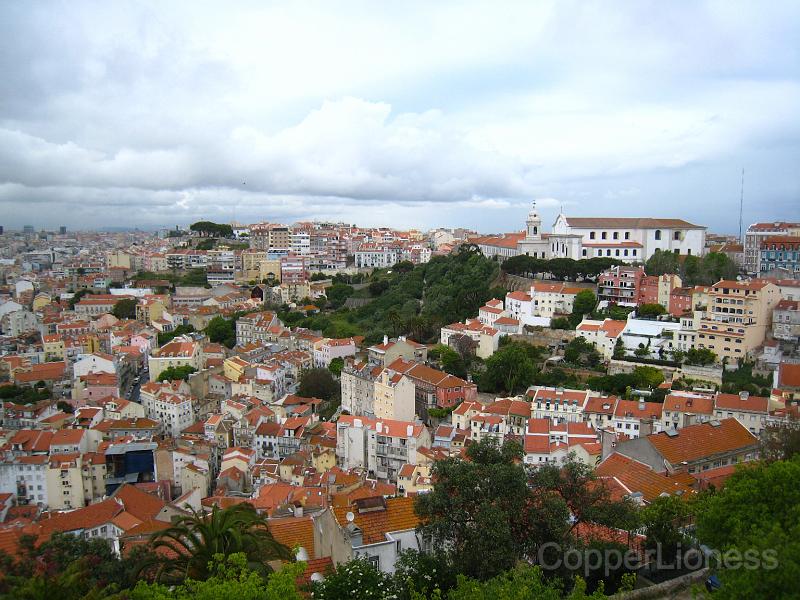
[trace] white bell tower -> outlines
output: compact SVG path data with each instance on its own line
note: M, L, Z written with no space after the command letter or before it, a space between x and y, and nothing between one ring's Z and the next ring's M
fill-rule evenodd
M541 219L536 208L536 201L534 200L526 222L527 226L526 239L531 240L541 240Z

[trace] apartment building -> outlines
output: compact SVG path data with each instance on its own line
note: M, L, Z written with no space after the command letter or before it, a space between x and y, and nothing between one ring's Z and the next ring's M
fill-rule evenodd
M621 305L632 306L637 305L640 292L641 280L645 277L644 268L640 266L625 266L619 265L611 268L602 273L598 279L598 287L597 291L599 300Z
M451 345L451 340L458 336L466 336L473 340L476 344L475 351L476 356L485 359L491 356L498 348L501 335L499 330L488 325L484 325L479 319L469 319L463 323L453 323L441 328L440 333L440 342L444 345Z
M371 416L375 416L374 401L374 382L376 378L382 371L382 367L367 363L348 360L345 364L340 376L341 390L341 408L351 414Z
M772 311L781 299L779 289L773 284L763 280L743 281L722 280L710 287L707 310L702 313L697 326L696 344L698 348L707 348L713 351L720 361L726 360L733 361L752 357L754 351L762 345L772 324Z
M243 346L251 343L262 344L276 341L278 337L284 330L283 325L277 317L276 313L268 312L254 312L239 318L236 322L236 337L237 345Z
M196 422L194 405L196 401L190 392L190 388L186 382L169 382L159 383L151 382L142 386L140 399L147 418L156 420L161 424L165 433L173 437L178 437L183 430Z
M590 397L599 395L589 390L573 390L561 388L543 387L536 386L527 390L526 395L531 403L532 417L539 419L546 418L551 420L555 423L568 422L579 422L584 420L583 411Z
M773 314L773 321L772 334L775 339L796 342L800 339L800 301L796 300L781 300L775 307Z
M374 381L374 414L377 419L384 419L404 421L412 421L415 417L415 385L409 378L399 373L392 372L389 368L383 368Z
M427 346L401 336L394 340L389 340L388 336L384 336L383 343L371 346L367 349L369 363L387 366L399 358L409 361L426 362L427 358Z
M576 329L576 335L584 338L588 343L593 344L605 360L610 360L613 356L613 352L617 341L622 335L627 325L627 321L622 321L610 319L599 320L583 319Z
M339 466L344 469L364 468L373 476L383 480L395 481L404 464L416 464L417 449L430 446L431 438L429 430L423 424L408 421L382 420L350 415L342 415L337 422L337 436L336 455Z
M760 259L761 259L761 247L762 241L766 238L776 236L796 236L800 235L800 223L796 222L775 222L771 223L756 223L749 226L745 234L744 241L744 267L747 273L751 275L756 275L761 273Z
M159 375L165 370L172 367L178 367L189 366L199 371L202 367L202 349L198 343L184 339L180 339L176 339L153 351L148 358L149 377L151 382L156 381Z
M759 435L768 423L770 398L751 396L748 392L744 391L737 394L717 394L714 400L714 415L716 419L734 418L754 435Z
M800 236L769 236L762 239L759 251L759 275L763 277L769 275L778 276L789 279L800 278Z

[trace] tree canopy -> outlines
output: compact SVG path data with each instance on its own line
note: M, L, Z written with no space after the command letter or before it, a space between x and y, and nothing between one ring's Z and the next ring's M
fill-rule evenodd
M573 461L560 465L545 465L529 472L520 462L523 450L516 441L507 441L501 447L490 437L467 446L467 460L449 458L436 462L433 467L434 488L431 492L417 497L416 509L422 520L420 531L445 553L450 564L463 575L485 581L510 570L519 560L533 556L548 542L555 542L563 553L576 542L573 531L582 523L591 522L631 530L638 525L633 504L613 501L607 489L597 481L590 467Z
M134 298L125 298L118 301L114 306L112 310L112 315L119 319L136 319L136 312L137 300Z
M797 582L800 577L800 457L795 456L792 460L742 465L726 482L724 489L715 493L707 493L699 499L696 520L696 534L700 542L729 557L740 556L738 568L723 567L717 571L723 587L714 595L723 598L791 598L797 596Z
M522 342L508 342L499 347L485 362L485 371L478 376L478 384L480 391L489 392L505 393L511 395L526 390L534 381L537 371L536 361L540 359L545 350L541 347L532 345Z
M227 319L221 316L216 316L211 319L206 327L205 331L211 342L222 344L229 348L233 348L236 343L236 330L235 319Z
M158 374L157 381L161 382L165 381L188 380L190 375L197 371L195 368L189 365L185 365L181 366L168 367Z
M217 237L223 237L227 238L233 236L232 226L228 224L220 224L209 221L199 221L194 223L190 226L190 230L201 235Z

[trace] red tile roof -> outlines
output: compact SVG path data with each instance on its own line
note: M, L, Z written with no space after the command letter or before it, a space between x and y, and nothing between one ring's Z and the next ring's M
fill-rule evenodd
M595 472L601 479L609 478L613 479L631 493L640 492L646 502L651 502L663 493L689 495L692 491L693 478L687 474L671 475L656 473L651 467L633 459L615 452L598 465Z
M758 445L758 439L734 418L729 418L718 422L711 422L691 425L679 430L677 436L669 436L665 432L648 435L647 438L660 454L674 465L687 461L694 461L712 455L732 451L741 450Z

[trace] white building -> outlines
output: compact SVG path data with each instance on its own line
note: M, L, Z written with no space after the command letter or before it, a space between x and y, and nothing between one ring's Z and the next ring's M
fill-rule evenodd
M140 398L146 417L160 422L166 435L178 437L183 430L195 423L194 398L190 394L189 386L184 382L173 382L157 383L151 382L142 386Z
M404 464L416 464L417 448L430 446L431 440L430 432L423 424L408 421L382 420L350 415L342 415L337 422L337 444L336 449L337 461L342 469L364 468L375 477L396 482L398 472Z
M644 262L658 249L683 255L702 256L705 246L706 227L695 225L681 219L639 218L616 218L567 217L563 214L559 214L552 228L554 235L581 235L581 258L606 257L616 258L625 262Z

